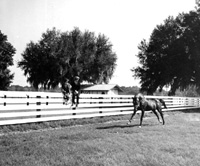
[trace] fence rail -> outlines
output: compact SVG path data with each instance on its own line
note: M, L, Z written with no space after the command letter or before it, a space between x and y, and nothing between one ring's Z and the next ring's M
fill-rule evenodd
M17 124L38 122L59 120L79 118L88 118L92 117L117 115L132 114L133 108L132 99L133 95L111 95L80 94L80 103L77 109L73 110L69 105L64 105L63 97L61 93L39 92L27 92L5 91L0 91L0 125L4 125ZM146 96L146 98L162 98L166 103L168 109L163 109L164 111L168 111L186 109L195 109L200 107L200 98L177 97L161 96Z

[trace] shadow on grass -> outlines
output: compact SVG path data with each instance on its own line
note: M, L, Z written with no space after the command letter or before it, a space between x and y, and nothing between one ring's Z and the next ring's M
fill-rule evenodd
M132 124L134 125L130 124L131 125L125 124L120 124L122 125L116 124L118 125L112 125L100 127L95 128L101 130L108 129L121 128L130 128L135 127L139 128L139 124ZM142 127L146 126L150 126L150 124L143 124Z

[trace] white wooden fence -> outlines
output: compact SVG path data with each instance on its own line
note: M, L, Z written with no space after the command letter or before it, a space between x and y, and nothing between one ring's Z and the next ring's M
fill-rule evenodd
M77 109L73 110L69 105L64 105L63 97L61 93L37 92L27 92L5 91L0 91L0 125L18 124L27 123L49 121L60 120L78 118L87 118L92 117L118 115L127 114L131 114L133 110L132 97L134 96L128 95L112 95L114 96L106 95L82 94L80 96L80 103ZM200 107L200 98L173 97L165 96L146 96L146 98L162 98L166 103L168 109L162 109L166 111L186 109L195 109Z

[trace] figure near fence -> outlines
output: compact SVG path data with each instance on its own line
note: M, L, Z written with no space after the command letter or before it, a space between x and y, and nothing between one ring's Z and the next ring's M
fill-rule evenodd
M138 109L141 110L140 124L139 127L143 126L142 125L143 118L144 114L145 111L149 111L152 110L152 111L156 116L159 122L163 124L164 126L165 122L164 117L162 111L162 106L163 104L164 108L167 108L165 103L164 100L160 99L151 99L147 100L144 96L144 95L140 93L136 95L131 99L133 99L133 103L134 109L133 114L132 114L130 119L128 123L129 124L131 123L132 119L136 113ZM162 119L162 121L161 121L158 114L159 113ZM156 112L158 111L158 113Z
M80 88L80 78L77 76L75 76L73 80L71 86L72 84L72 106L75 106L75 108L78 107L79 102Z
M69 82L69 79L67 78L65 78L63 83L62 84L62 91L64 100L64 104L68 105L69 104L71 103L71 97L72 99L71 95L72 97L71 90L72 86L71 85Z

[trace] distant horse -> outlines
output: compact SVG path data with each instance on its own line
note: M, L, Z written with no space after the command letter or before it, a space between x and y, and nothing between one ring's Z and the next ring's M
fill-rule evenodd
M132 98L133 100L134 111L130 119L128 124L130 124L132 119L136 113L139 108L141 111L140 124L139 128L140 126L141 128L144 114L145 111L149 111L152 110L154 114L155 114L157 118L160 123L163 123L163 125L165 124L164 117L162 111L162 106L163 104L164 108L167 108L165 103L164 100L160 99L152 99L148 100L140 93L136 95ZM156 109L159 112L162 119L162 121L160 121L158 113L157 114Z

